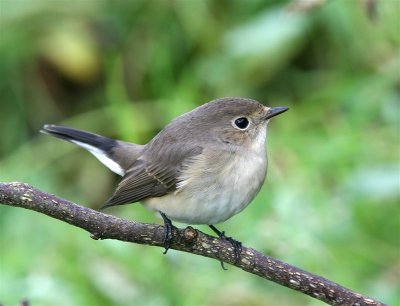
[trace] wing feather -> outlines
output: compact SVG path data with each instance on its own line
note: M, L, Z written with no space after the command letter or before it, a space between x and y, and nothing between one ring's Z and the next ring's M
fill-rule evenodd
M151 162L140 159L136 160L128 170L122 180L119 184L114 194L101 208L102 209L112 206L137 202L152 197L159 197L169 193L171 193L178 189L182 171L186 168L193 156L197 155L201 153L202 149L192 150L187 153L185 160L184 158L179 164L170 163L166 165L158 162Z

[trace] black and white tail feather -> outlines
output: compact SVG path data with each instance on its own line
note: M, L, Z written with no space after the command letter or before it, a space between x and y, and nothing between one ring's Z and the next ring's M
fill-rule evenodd
M123 177L131 164L139 155L143 146L124 142L76 129L57 125L45 125L41 130L42 133L50 135L75 144L85 149L95 156L98 160L115 173ZM124 153L129 150L131 158L118 159L118 156L125 155Z

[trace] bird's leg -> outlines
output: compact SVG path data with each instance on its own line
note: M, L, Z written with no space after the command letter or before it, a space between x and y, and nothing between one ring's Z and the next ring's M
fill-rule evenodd
M233 247L234 253L234 263L237 264L239 260L242 249L242 243L230 237L225 236L225 232L223 230L222 232L218 230L215 226L211 225L208 226L218 235L218 237L231 243ZM226 270L224 266L222 261L221 260L221 265L224 270Z
M164 223L164 233L163 242L165 250L162 254L166 254L168 251L170 247L170 244L172 240L172 230L173 226L171 221L163 212L159 211L160 214L163 219Z

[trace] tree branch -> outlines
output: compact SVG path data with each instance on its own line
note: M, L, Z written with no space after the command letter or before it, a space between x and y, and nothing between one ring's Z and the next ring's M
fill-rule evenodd
M171 248L176 250L208 257L231 264L243 270L287 287L301 292L331 305L386 305L375 300L354 292L326 279L297 268L273 258L264 255L253 249L244 247L239 260L235 265L233 248L229 242L205 234L190 227L179 229L174 227ZM39 190L27 184L15 182L13 183L0 183L0 202L6 205L20 207L36 211L78 227L90 232L93 239L113 239L147 245L163 246L164 227L160 225L139 223L125 220L84 207Z

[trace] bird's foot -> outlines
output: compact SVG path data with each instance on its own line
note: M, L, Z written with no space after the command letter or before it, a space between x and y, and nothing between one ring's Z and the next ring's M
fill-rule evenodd
M231 243L233 247L234 251L234 264L237 264L239 261L242 250L242 244L241 242L236 240L231 237L227 237L225 236L225 232L222 232L222 236L220 238L225 240Z
M226 236L224 231L219 231L215 226L211 225L208 226L217 234L219 238L227 241L230 242L233 248L234 254L234 264L237 264L239 261L242 250L242 244L241 242L236 240L231 237L228 237ZM224 264L221 260L221 266L224 270L228 270L224 267Z
M170 247L171 242L173 237L172 236L172 232L173 226L171 221L165 214L160 211L159 213L163 219L164 223L164 231L163 244L165 249L163 253L164 254L166 254L168 251Z

